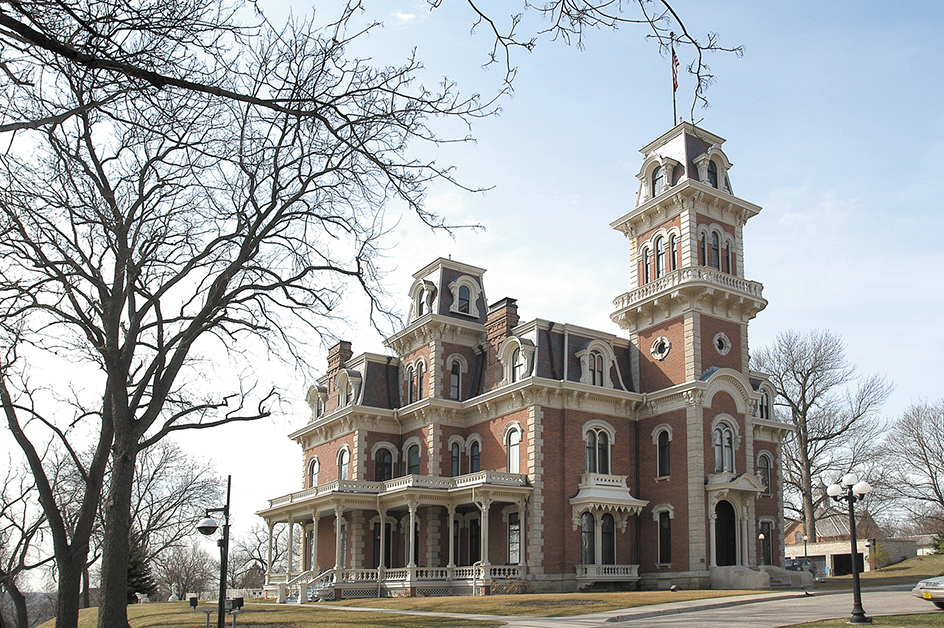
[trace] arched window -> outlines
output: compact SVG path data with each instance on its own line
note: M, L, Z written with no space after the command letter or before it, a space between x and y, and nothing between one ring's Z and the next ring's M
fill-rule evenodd
M592 513L586 512L581 515L581 563L585 565L590 565L595 564L595 520Z
M604 362L603 357L598 351L592 351L589 356L589 365L591 373L591 381L592 385L600 386L604 385L603 370L603 366Z
M393 464L391 452L385 448L377 450L377 455L375 461L375 481L386 481L392 479L393 475Z
M424 380L425 370L422 362L417 364L416 371L416 399L420 401L423 397L424 392Z
M771 460L766 454L762 454L758 460L758 475L764 487L763 495L771 495Z
M670 512L666 511L659 512L659 555L658 560L659 564L666 564L671 563L671 519Z
M513 383L519 381L521 374L521 355L520 348L516 347L513 351L511 357L511 382Z
M677 247L677 243L676 236L673 234L670 238L670 270L674 271L678 269Z
M720 237L718 232L712 232L711 237L711 265L716 269L720 270Z
M349 470L350 454L347 449L342 449L338 455L338 476L340 480L349 480Z
M657 454L658 458L658 477L666 477L670 475L670 441L668 431L664 430L659 433L658 440Z
M725 262L725 266L724 270L728 273L733 273L731 263L732 256L731 255L731 245L729 241L725 246L725 256L724 260Z
M470 459L469 472L474 473L480 471L480 444L474 440L470 446L470 451L469 455Z
M316 487L318 484L318 477L320 468L320 464L317 458L312 458L309 463L308 468L308 487Z
M586 437L586 453L587 473L610 474L609 461L609 437L606 431L602 429L596 428L587 430Z
M521 432L516 428L512 428L508 433L506 441L507 447L507 472L516 474L520 472L520 448Z
M416 393L415 376L415 372L413 367L409 367L407 372L408 382L408 403L412 403L416 401Z
M410 446L407 452L407 475L418 475L420 472L420 446L415 444Z
M460 465L461 461L460 454L460 443L454 442L451 448L451 473L452 477L458 477L461 473Z
M344 386L344 405L346 406L351 404L353 400L353 384L349 381L347 381Z
M733 437L733 430L725 423L721 423L714 429L715 472L734 472Z
M453 400L460 400L461 380L461 365L458 360L454 360L451 365L450 371L451 375L450 382L450 398Z
M661 166L656 166L652 174L652 196L653 198L657 196L662 192L664 181L663 171Z
M656 278L662 278L665 274L665 242L663 237L659 236L655 242L655 264Z
M718 188L718 171L716 163L712 160L709 160L707 168L708 182L713 188Z
M422 317L425 313L425 300L421 291L420 297L417 301L417 318Z
M651 281L650 260L650 252L647 246L643 251L643 266L644 282L647 283Z
M616 549L615 520L612 514L607 513L602 516L601 527L602 554L601 559L601 564L608 565L616 564L615 549Z
M464 285L459 287L458 294L458 305L457 310L462 313L470 314L470 291L468 287Z
M761 419L771 419L770 404L770 397L767 391L763 391L758 405L758 417Z
M702 234L700 246L701 252L701 266L708 266L707 255L707 238L706 234Z

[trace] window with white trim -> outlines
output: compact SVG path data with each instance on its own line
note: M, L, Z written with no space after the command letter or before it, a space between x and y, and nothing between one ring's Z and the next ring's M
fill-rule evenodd
M662 192L664 185L664 174L661 166L657 164L652 173L652 178L651 193L652 198L657 196Z
M424 391L424 383L425 367L423 362L419 362L416 366L416 399L419 400L423 399Z
M670 504L661 504L653 507L652 514L655 523L658 542L658 552L657 565L669 565L672 561L672 542L671 522L674 517L674 507Z
M453 442L451 449L451 476L454 477L461 475L461 448L459 442Z
M408 404L416 401L416 387L415 372L413 366L409 367L407 372L408 384Z
M453 400L460 400L461 382L461 365L458 360L453 360L450 369L450 398Z
M595 519L592 513L588 512L584 512L581 516L581 564L588 565L595 564Z
M602 515L601 526L601 564L608 565L612 565L616 564L616 550L615 519L611 513L606 513Z
M656 237L654 249L655 251L655 274L656 278L662 278L665 274L666 262L665 239L661 236Z
M770 395L767 390L762 390L760 399L758 403L758 418L767 420L771 419Z
M521 431L515 426L508 430L506 438L507 458L507 472L515 474L520 473L520 453Z
M315 487L318 485L318 477L320 469L320 462L316 456L309 461L308 468L308 488Z
M386 481L393 478L393 454L388 448L382 448L377 450L375 458L375 481Z
M584 436L585 441L586 463L586 473L610 474L610 439L608 431L601 427L586 429Z
M734 472L734 432L730 425L724 422L720 422L715 428L713 432L713 437L715 460L715 472Z
M764 487L762 495L771 495L771 471L772 465L770 456L766 453L762 453L758 458L757 474Z
M337 459L338 465L338 476L340 480L349 480L350 453L347 448L344 448L339 451Z
M452 303L449 311L453 313L458 313L478 318L479 314L476 304L481 291L475 279L467 275L463 275L448 285L448 287L452 295Z
M480 460L481 446L478 441L474 441L470 444L469 451L469 456L470 460L469 469L470 474L480 471Z
M512 565L517 565L520 561L521 530L519 514L516 510L508 513L508 522L507 526L508 540L508 560L507 564Z
M648 283L651 281L650 260L650 251L648 247L643 249L643 265L644 283Z
M412 444L407 451L407 475L416 475L420 474L420 446L417 444Z
M668 430L662 430L658 436L657 454L658 462L658 477L666 477L670 476L670 436Z
M670 258L670 270L675 271L678 267L677 239L674 233L670 237L670 242L669 246L670 250L669 254Z

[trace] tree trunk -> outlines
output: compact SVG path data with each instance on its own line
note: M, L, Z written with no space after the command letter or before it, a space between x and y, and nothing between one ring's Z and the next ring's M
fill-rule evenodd
M80 608L88 608L91 606L90 601L90 578L88 566L83 569L82 576L82 590L80 602Z
M99 603L98 628L127 628L127 587L129 552L130 517L137 447L137 440L131 431L116 425L116 435L113 449L111 482L106 506L102 557L101 586Z
M77 628L78 624L79 603L79 593L82 573L87 557L87 551L65 557L57 557L58 577L58 584L56 608L56 628Z
M28 611L25 597L14 582L9 581L4 584L7 593L10 597L15 610L15 617L14 619L16 628L29 628ZM0 627L4 626L2 618L0 619Z

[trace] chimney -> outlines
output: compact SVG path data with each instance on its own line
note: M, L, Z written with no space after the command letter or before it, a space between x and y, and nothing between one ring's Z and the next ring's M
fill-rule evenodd
M328 373L333 373L338 371L353 355L351 342L346 341L340 341L328 350L327 360L328 364Z
M511 330L518 325L519 321L517 310L516 300L511 298L506 297L491 305L489 309L486 324L487 340L499 343L505 338L511 335Z

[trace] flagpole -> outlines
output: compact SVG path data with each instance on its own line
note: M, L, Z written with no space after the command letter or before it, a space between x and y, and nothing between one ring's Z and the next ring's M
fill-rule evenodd
M678 61L674 49L674 32L670 32L670 46L671 56L672 78L673 89L672 92L673 116L672 125L673 129L677 122L677 116L676 93L678 85L677 80L677 71Z

